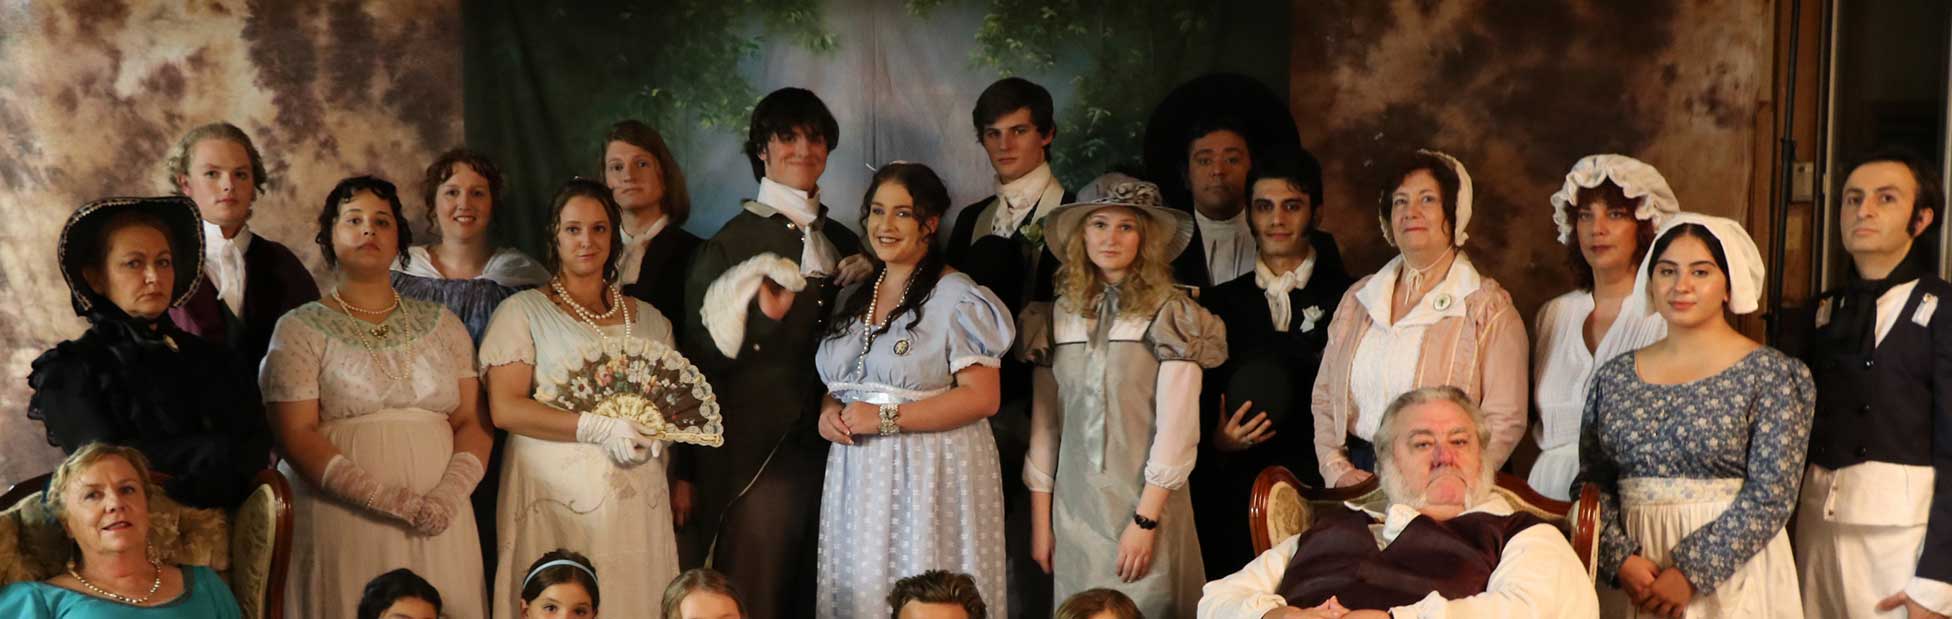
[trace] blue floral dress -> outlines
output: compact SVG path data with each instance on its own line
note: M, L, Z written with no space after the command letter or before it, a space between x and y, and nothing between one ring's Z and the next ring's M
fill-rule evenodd
M1678 567L1696 590L1686 616L1803 617L1785 524L1795 503L1814 411L1815 388L1805 365L1773 348L1761 347L1717 374L1695 381L1673 385L1651 384L1639 378L1635 353L1623 354L1601 366L1590 389L1581 428L1582 479L1601 490L1599 582L1613 585L1627 556L1638 554L1663 568ZM1605 616L1638 616L1617 592L1603 587L1602 600Z

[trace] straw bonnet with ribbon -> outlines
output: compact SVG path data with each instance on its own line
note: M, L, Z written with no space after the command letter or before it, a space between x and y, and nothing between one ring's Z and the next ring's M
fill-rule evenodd
M1765 266L1758 247L1747 231L1736 220L1690 212L1680 212L1666 218L1656 236L1657 240L1678 226L1693 224L1704 227L1721 247L1727 263L1728 307L1733 314L1748 314L1759 309L1766 278ZM1654 312L1649 285L1651 265L1659 258L1650 251L1644 259L1636 279L1636 290L1648 290L1647 294L1633 295L1627 300L1631 304L1645 304L1641 307L1623 307L1622 312Z
M103 227L119 215L125 213L145 213L161 221L171 246L174 280L169 308L179 307L195 292L202 275L204 254L200 215L194 200L181 196L162 197L122 197L98 199L85 204L72 213L61 231L57 251L60 270L71 292L71 298L76 314L81 316L120 311L107 297L94 290L84 275L85 270L98 264L107 248L100 246L107 240L102 237Z
M1580 190L1596 187L1608 180L1621 189L1624 196L1640 202L1632 214L1636 219L1651 222L1656 229L1660 229L1668 218L1680 212L1678 201L1666 180L1653 166L1634 158L1616 154L1595 154L1580 159L1566 175L1562 188L1550 197L1553 210L1553 221L1557 229L1559 242L1565 244L1571 241L1574 230L1568 207L1578 207L1574 203Z
M1452 239L1453 246L1462 247L1468 238L1466 230L1471 217L1474 197L1473 181L1464 165L1451 155L1435 150L1420 149L1415 153L1436 158L1447 165L1457 178L1458 184L1454 201L1455 206ZM1396 246L1391 227L1389 213L1385 211L1377 214L1384 241L1392 247ZM1385 202L1389 198L1386 193Z
M1106 207L1126 207L1139 214L1145 226L1143 234L1147 255L1158 261L1171 261L1189 246L1194 232L1193 218L1185 212L1165 206L1162 195L1157 185L1115 172L1098 177L1077 192L1077 202L1058 207L1047 216L1046 233L1053 255L1061 261L1067 258L1065 250L1090 214Z

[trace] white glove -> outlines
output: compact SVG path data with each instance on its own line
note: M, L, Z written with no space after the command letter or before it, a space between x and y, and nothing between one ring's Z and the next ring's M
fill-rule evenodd
M577 441L602 447L616 464L627 467L642 463L657 455L653 451L656 441L645 438L647 433L641 425L630 421L582 412L579 416L576 435Z

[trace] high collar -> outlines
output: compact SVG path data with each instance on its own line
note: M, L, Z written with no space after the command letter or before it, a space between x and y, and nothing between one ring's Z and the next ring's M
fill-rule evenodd
M1054 176L1047 161L1018 179L1005 183L1000 183L995 193L1004 199L1007 208L1018 211L1026 210L1036 206L1041 199L1045 189L1053 180Z
M206 220L202 220L201 224L205 240L206 254L214 255L220 252L233 249L239 252L247 250L254 236L248 225L243 226L235 236L228 239L224 238L221 227Z
M762 178L757 196L755 201L770 207L802 227L810 226L820 215L817 186L812 192L795 189L767 178Z
M1316 265L1317 252L1310 252L1309 256L1292 269L1283 273L1274 273L1264 261L1257 260L1255 266L1256 285L1266 291L1273 292L1278 283L1282 290L1278 291L1284 293L1305 288L1310 280ZM1294 276L1284 281L1288 275Z
M1386 545L1394 541L1411 523L1424 514L1406 504L1393 503L1388 506L1386 513L1380 513L1351 504L1348 506L1358 509L1381 521L1381 529L1377 531L1379 544ZM1504 498L1494 492L1487 492L1486 498L1474 506L1459 514L1459 516L1475 513L1485 513L1500 516L1507 516L1513 514L1514 510Z
M1209 218L1194 208L1195 219L1199 230L1203 237L1208 238L1235 237L1247 237L1251 238L1252 232L1246 220L1245 209L1238 211L1234 216L1223 219Z
M1395 324L1390 323L1393 296L1400 271L1403 267L1404 259L1400 254L1381 269L1357 292L1357 299L1369 313L1373 322L1379 325L1396 326L1434 323L1446 317L1460 317L1465 315L1465 298L1480 289L1483 279L1466 254L1459 252L1444 279L1424 295L1422 299Z

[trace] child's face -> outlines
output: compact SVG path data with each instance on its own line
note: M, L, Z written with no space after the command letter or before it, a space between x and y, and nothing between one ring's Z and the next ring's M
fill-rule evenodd
M527 619L589 619L597 616L597 609L592 603L590 595L579 583L559 583L547 587L532 601L523 601L522 618Z

